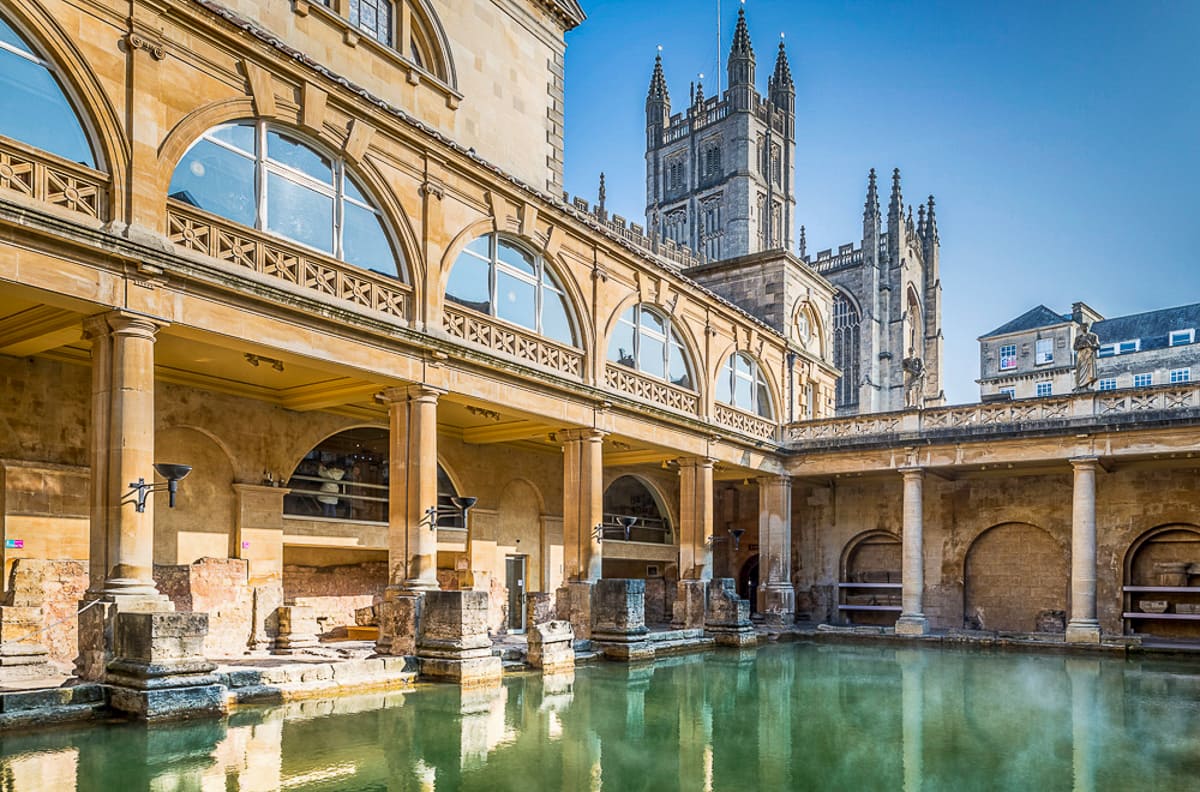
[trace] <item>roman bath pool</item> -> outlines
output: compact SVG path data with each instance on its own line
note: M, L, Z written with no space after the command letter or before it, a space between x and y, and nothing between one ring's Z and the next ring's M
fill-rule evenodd
M0 789L10 792L53 790L223 790L708 790L1194 790L1200 788L1200 664L1192 660L1162 661L907 648L784 644L745 652L725 650L638 665L606 664L581 668L569 679L520 674L491 689L463 690L451 685L423 685L411 691L241 709L226 719L167 726L112 724L0 736Z

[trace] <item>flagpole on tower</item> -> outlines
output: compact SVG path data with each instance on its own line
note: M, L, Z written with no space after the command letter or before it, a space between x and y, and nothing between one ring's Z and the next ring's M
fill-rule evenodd
M717 23L716 59L715 68L715 72L718 76L717 77L716 96L720 97L721 93L721 4L720 0L716 0Z

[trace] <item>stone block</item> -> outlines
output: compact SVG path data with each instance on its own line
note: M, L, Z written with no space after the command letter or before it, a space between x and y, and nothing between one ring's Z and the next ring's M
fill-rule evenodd
M602 579L596 583L593 599L593 615L592 642L608 658L616 660L648 659L654 657L654 651L646 642L648 631L644 621L645 599L645 581L640 579Z
M676 598L673 604L672 626L677 629L700 629L704 627L706 614L706 581L691 579L682 579L676 583Z
M736 590L736 582L731 578L714 579L709 585L707 601L708 613L705 625L706 632L711 634L719 645L736 646L748 646L758 641L749 618L749 602L738 597Z
M318 634L320 629L311 607L293 605L283 605L276 609L275 619L277 632L274 642L273 653L279 655L299 654L319 646Z
M214 674L215 666L202 655L208 625L207 614L163 612L153 613L117 612L112 636L114 659L108 663L105 680L110 690L110 707L138 719L153 720L215 716L225 713L227 691Z
M499 680L502 670L501 658L492 655L490 638L487 631L488 593L481 591L431 591L424 594L418 631L417 654L421 676L454 681L464 685L487 684Z
M556 593L557 619L570 622L577 638L583 640L591 638L592 622L592 604L594 583L590 581L570 581L558 589Z
M418 630L420 622L424 595L418 592L399 592L389 589L384 600L378 606L380 634L376 644L376 650L379 655L402 656L415 655Z
M789 627L795 623L795 590L789 585L768 585L761 588L762 602L761 611L766 625L775 628Z
M356 609L354 615L355 625L360 626L377 626L379 618L376 606L373 605L363 608Z
M527 626L531 629L534 625L543 624L555 620L557 615L556 610L555 596L551 593L533 592L526 595L526 612Z
M544 674L557 674L574 670L574 632L569 622L555 620L540 624L536 624L530 627L527 637L527 662L531 666L542 670Z

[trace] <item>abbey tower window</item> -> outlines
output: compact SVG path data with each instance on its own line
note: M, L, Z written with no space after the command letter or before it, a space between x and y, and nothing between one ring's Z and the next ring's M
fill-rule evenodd
M683 190L686 184L685 163L683 157L678 157L668 162L667 166L666 181L666 191L669 193L677 193Z
M834 298L833 307L833 341L834 365L842 371L842 375L836 382L836 404L838 408L856 406L859 402L858 386L859 382L860 329L861 319L858 310L846 295L838 291Z

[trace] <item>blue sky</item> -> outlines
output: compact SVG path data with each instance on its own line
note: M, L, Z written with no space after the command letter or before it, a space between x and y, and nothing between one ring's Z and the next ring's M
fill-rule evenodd
M978 400L978 337L1040 302L1062 312L1081 299L1108 317L1200 301L1200 243L1193 199L1200 184L1200 2L926 2L747 0L747 17L757 57L759 89L764 91L781 31L785 34L797 95L797 223L807 226L810 253L859 239L867 170L901 167L905 200L914 205L930 193L936 195L941 242L947 394L952 404ZM710 95L717 66L717 0L583 0L589 20L567 36L566 189L594 201L599 172L606 172L609 209L641 222L644 212L644 99L657 46L661 45L674 110L686 107L689 83L701 72ZM738 7L733 0L721 0L721 58L727 50Z

